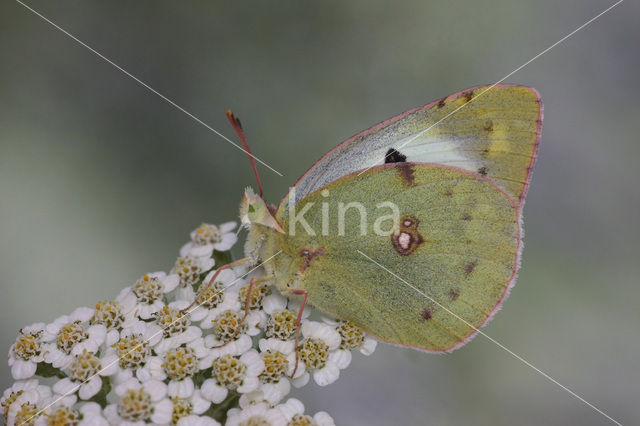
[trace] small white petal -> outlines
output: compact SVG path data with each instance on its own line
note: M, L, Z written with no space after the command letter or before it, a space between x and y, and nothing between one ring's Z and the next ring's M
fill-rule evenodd
M118 396L122 397L129 389L138 390L142 386L136 378L132 377L115 386L114 391Z
M201 391L202 397L216 404L220 403L227 397L228 391L225 387L219 386L214 379L207 379L202 383L201 387Z
M211 244L207 244L201 246L195 245L191 245L190 249L189 250L188 255L192 257L210 257L213 253L215 246Z
M377 341L374 339L369 337L365 337L365 339L360 350L362 354L367 356L372 354L375 350L377 345Z
M154 411L151 417L152 422L155 424L166 424L170 422L172 416L173 408L173 402L168 399L163 399L154 405Z
M273 294L266 296L263 300L263 308L266 313L271 314L277 311L285 310L287 303L287 299L281 295L273 293Z
M317 426L335 426L335 422L334 421L329 414L323 411L320 411L313 416L313 418Z
M57 394L64 395L69 394L75 392L79 389L79 385L68 378L64 378L57 382L53 386L53 391Z
M278 406L278 408L287 418L291 418L296 415L300 415L304 413L305 408L303 403L299 400L295 398L290 398L285 403Z
M168 385L167 392L170 397L177 397L180 399L185 399L190 398L194 391L195 387L194 383L191 378L186 378L182 380L171 380Z
M344 350L337 350L330 353L328 359L327 363L335 366L340 369L344 369L347 368L351 361L352 355L350 351Z
M102 386L102 379L97 375L92 377L89 381L81 385L78 394L81 400L85 400L89 399L99 392Z
M221 426L219 422L209 417L201 417L193 414L180 419L177 424L179 426Z
M300 374L300 367L299 365L297 373L296 371L296 377L291 380L292 385L297 388L299 388L305 386L309 381L310 377L309 373L304 371L304 369L302 370L303 372L299 377L298 374Z
M120 333L115 329L108 331L104 341L105 346L109 347L116 343L119 339L120 337Z
M119 370L119 359L117 355L113 354L104 357L101 361L102 370L98 373L102 376L110 376L116 374Z
M180 282L180 277L176 274L170 274L165 277L161 281L161 282L163 286L163 293L167 293L173 290L177 287Z
M16 380L20 380L27 379L31 377L35 374L37 368L37 364L33 362L24 360L16 359L11 367L12 377Z
M238 393L247 393L253 391L257 389L260 383L258 377L256 376L249 376L244 378L242 385L237 388Z
M74 310L70 316L71 320L74 321L80 320L79 321L85 322L92 318L94 314L95 310L95 309L90 308L86 307L79 307Z
M223 234L229 233L235 229L237 225L237 222L233 221L229 221L222 224L218 226L220 232Z
M154 402L158 401L165 397L167 393L167 385L161 381L152 379L144 383L144 387L147 392L151 396L151 400Z
M180 257L188 257L193 246L194 245L193 242L189 241L180 248L179 253Z
M336 381L339 377L339 369L334 366L328 365L323 368L319 370L313 372L314 381L320 386L326 386Z
M222 236L222 241L213 245L214 249L222 252L227 251L233 247L236 243L238 239L235 233L227 233Z
M196 389L191 397L191 401L193 408L193 414L201 414L208 410L211 404L211 402L203 398L199 389Z

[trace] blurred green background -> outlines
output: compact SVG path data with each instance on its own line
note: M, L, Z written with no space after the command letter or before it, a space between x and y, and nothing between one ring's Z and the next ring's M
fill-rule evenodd
M370 1L192 2L158 1L31 1L29 5L235 141L223 111L231 107L242 119L255 155L286 175L282 178L260 166L267 200L275 202L316 159L345 138L388 117L471 86L495 82L609 6L609 1ZM234 219L244 186L255 184L244 154L12 0L0 4L0 347L7 351L21 325L51 320L78 307L111 298L145 272L169 269L188 233L202 221L221 222ZM624 424L640 424L640 290L638 272L640 149L639 4L628 0L505 81L535 86L542 94L545 116L541 149L525 211L526 244L520 278L507 303L485 332ZM418 425L609 424L605 418L480 335L472 343L449 355L435 356L384 345L369 359L358 354L336 383L323 389L312 384L292 395L302 399L309 411L328 410L341 425ZM11 383L9 368L0 369L2 389Z

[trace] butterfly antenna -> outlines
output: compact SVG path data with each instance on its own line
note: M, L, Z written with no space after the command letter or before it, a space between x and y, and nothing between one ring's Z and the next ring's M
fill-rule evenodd
M256 178L258 186L259 194L262 199L263 193L261 182L256 165L255 160L251 152L250 148L248 144L239 118L234 115L231 110L227 110L226 113L228 119L237 134L244 149L248 157L251 164L252 169Z

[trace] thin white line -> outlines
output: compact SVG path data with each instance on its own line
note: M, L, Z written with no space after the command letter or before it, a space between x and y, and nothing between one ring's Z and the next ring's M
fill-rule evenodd
M34 414L19 425L17 426L21 426L27 423L32 419L39 415L47 409L55 404L67 396L76 392L80 387L105 370L119 361L122 357L126 356L133 351L170 327L183 316L173 321L165 327L155 333L134 347L125 354L120 356L115 360L105 366L96 373L77 385L71 390L67 392ZM249 274L271 260L282 252L281 250L276 253L241 276L220 290L221 291L233 286L236 282L244 278ZM185 314L190 314L197 308L202 306L203 302L194 307Z
M73 35L20 0L14 0L18 3L81 45L86 48L111 65L141 85L167 102L194 120L248 155L278 175L283 177L283 174L273 168L252 154L248 152L221 133L200 119L190 112L144 82L102 54Z
M410 143L452 115L459 110L483 95L490 90L523 68L549 51L590 24L603 15L624 1L625 0L620 0L615 3L571 32L536 55L518 67L514 70L497 81L470 100L466 102L436 122L425 129L419 132L397 148L394 149L398 150ZM363 170L358 175L358 176L375 166L375 164ZM383 158L385 159L392 154L388 154Z
M579 400L593 409L617 425L622 426L620 423L586 400L556 380L552 377L509 349L505 346L468 322L438 302L428 295L412 285L402 278L361 251L357 250L361 255L407 285L409 287L421 295L425 297L468 326L501 348L514 357L540 374L547 379L563 389Z

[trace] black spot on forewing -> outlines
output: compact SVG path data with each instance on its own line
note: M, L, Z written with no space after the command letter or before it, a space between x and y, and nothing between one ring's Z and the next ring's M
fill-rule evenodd
M437 104L437 108L439 108L439 109L445 106L446 102L446 98L442 98Z
M486 176L488 174L488 170L486 166L483 166L479 168L477 172L481 175L484 176Z
M385 156L384 162L387 163L393 163L406 162L406 156L402 154L398 151L393 148L390 148L387 152Z
M433 316L434 308L432 307L424 307L420 313L422 319L426 320L430 320Z
M472 218L473 217L469 214L467 213L463 215L462 218L465 221L470 221Z
M465 102L469 102L472 100L473 96L473 91L471 90L468 91L463 93L462 96L464 97L465 101Z

